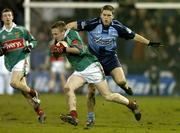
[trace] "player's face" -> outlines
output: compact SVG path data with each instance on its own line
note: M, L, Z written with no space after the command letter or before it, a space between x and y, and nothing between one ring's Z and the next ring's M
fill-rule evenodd
M54 39L59 42L60 40L61 42L64 38L65 32L65 30L62 30L62 31L57 28L53 28L52 30L51 28L51 32Z
M12 12L4 12L2 15L2 20L6 26L7 25L8 25L12 23L13 21L13 17Z
M111 23L114 17L111 11L109 10L103 10L101 14L101 18L103 23L105 26L109 26Z

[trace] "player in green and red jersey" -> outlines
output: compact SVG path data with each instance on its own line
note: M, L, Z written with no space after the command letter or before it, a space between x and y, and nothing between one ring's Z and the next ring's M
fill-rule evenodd
M74 69L75 70L71 76L68 79L65 85L64 89L66 96L67 94L67 98L69 109L69 114L65 115L61 114L60 116L61 120L62 120L76 126L78 124L76 104L76 100L75 91L81 87L86 83L91 83L95 85L97 89L100 93L106 100L121 104L126 106L130 109L131 109L136 119L136 120L140 120L141 116L141 114L135 101L132 101L121 95L117 93L112 93L109 88L107 82L105 78L105 75L101 65L96 57L90 53L87 47L82 41L82 40L77 32L73 30L68 30L66 29L66 25L63 21L59 21L57 22L51 26L51 32L54 39L54 40L58 42L55 45L51 47L52 54L54 54L54 56L58 56L58 52L60 54L64 53L64 54L67 58Z
M4 55L6 68L12 73L10 84L13 88L21 90L21 91L24 96L32 105L34 109L38 116L38 119L40 123L44 123L45 118L45 114L41 108L40 107L40 100L39 100L37 91L29 87L26 82L26 74L27 76L29 66L27 58L28 58L29 54L33 48L37 45L37 41L35 39L25 28L21 26L17 26L13 21L14 15L13 17L13 12L10 8L5 8L1 13L1 18L4 24L4 25L0 31L0 56Z

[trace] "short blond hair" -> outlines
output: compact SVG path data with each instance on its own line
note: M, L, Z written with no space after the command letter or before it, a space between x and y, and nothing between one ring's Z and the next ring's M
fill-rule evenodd
M63 21L58 21L54 23L51 27L51 29L56 28L58 28L60 30L66 30L66 23Z

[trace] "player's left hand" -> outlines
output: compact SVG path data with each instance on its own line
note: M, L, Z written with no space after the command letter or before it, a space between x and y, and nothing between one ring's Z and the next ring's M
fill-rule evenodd
M29 46L24 47L23 51L26 53L30 53L32 49L32 46L31 45L27 45Z
M57 43L52 45L50 49L51 50L51 54L55 57L58 58L61 54L66 52L67 43L65 41L61 41Z
M68 46L68 45L66 41L61 41L56 44L57 46L62 45L65 47L63 48L67 48Z
M148 45L149 46L156 48L158 48L164 46L164 45L159 42L152 42L150 41Z

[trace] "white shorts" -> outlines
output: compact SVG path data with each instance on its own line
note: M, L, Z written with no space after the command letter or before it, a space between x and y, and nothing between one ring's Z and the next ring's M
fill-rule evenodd
M100 63L98 62L94 62L96 63L93 63L84 70L79 72L79 71L72 72L74 73L71 75L74 75L82 77L86 80L87 83L98 83L104 80L105 79L105 75L102 67Z
M64 61L53 61L51 64L51 71L55 73L64 73L65 69L65 65Z
M23 71L24 72L25 70L26 74L29 73L30 69L29 60L28 59L24 59L20 61L12 68L12 71Z
M6 68L5 65L4 56L1 56L0 59L0 74L9 74L9 72Z

